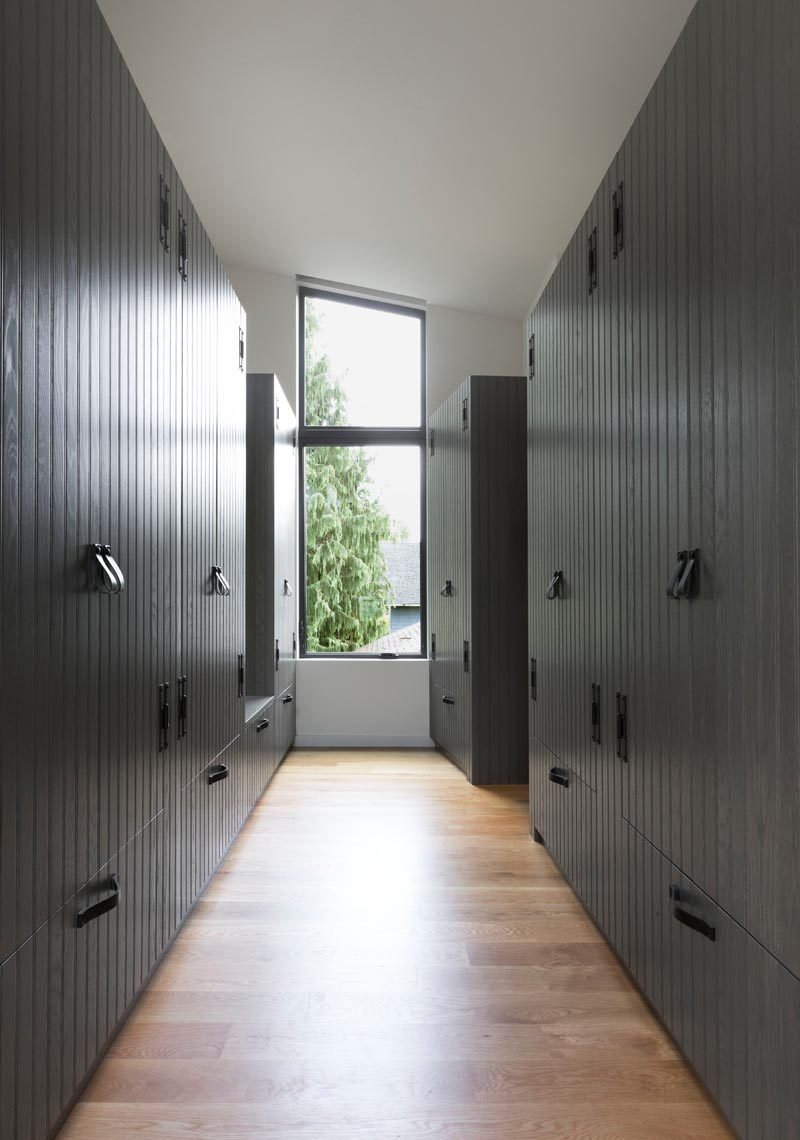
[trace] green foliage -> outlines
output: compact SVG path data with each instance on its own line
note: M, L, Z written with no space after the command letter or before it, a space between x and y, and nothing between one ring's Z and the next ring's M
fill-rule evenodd
M364 449L348 447L319 447L306 450L306 637L308 652L348 652L359 648L387 633L391 591L380 542L394 536L392 521L375 497L369 468L372 461ZM315 339L320 324L310 301L306 303L305 358L307 423L337 427L345 424L345 395L339 380L332 375L328 356L320 353Z

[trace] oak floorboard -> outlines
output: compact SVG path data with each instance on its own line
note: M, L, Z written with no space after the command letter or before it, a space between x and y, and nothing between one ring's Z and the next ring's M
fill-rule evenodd
M526 788L471 788L452 764L432 752L293 752L277 774L61 1132L60 1140L409 1140L718 1140L731 1134L546 853L528 835Z

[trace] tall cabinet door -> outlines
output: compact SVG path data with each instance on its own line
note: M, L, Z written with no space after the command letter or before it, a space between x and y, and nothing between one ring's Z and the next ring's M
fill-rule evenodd
M682 35L636 124L638 155L627 200L636 202L636 221L626 231L626 261L639 287L631 307L633 350L628 369L630 386L629 491L629 676L627 696L627 742L623 752L627 766L627 817L646 838L710 894L715 895L717 806L714 692L710 681L715 665L715 520L712 347L702 324L708 307L709 228L703 221L713 214L710 180L697 177L703 149L698 133L706 111L697 100L697 20Z
M536 662L535 700L531 702L533 734L566 765L576 765L575 746L578 719L586 723L586 701L578 710L584 688L577 649L583 588L580 537L580 478L583 465L581 347L577 322L571 319L586 281L585 258L580 230L551 278L533 317L534 373L529 383L529 527L530 531L529 600L530 657Z
M800 98L800 14L796 4L778 3L764 7L750 0L737 6L718 5L700 24L711 53L710 112L704 125L703 180L711 187L717 224L713 237L714 350L715 485L720 520L712 585L717 618L717 656L714 665L719 752L719 903L796 974L800 975L800 661L800 547L797 504L800 473L800 402L798 398L798 313L800 306L800 138L797 127Z
M183 294L187 332L183 358L182 539L182 635L180 675L187 677L188 711L185 736L179 742L182 787L186 787L200 771L224 746L218 720L215 663L221 613L229 599L217 593L213 567L216 558L217 404L217 363L215 345L217 302L214 252L193 208L187 200L189 271Z
M274 585L275 625L275 695L283 693L294 681L296 645L297 565L296 517L297 511L296 442L296 419L287 399L276 379L274 396L275 408L274 488L275 504L275 581Z
M245 527L246 461L246 410L245 321L244 312L219 263L216 268L219 293L217 335L217 491L215 564L221 566L230 593L219 598L217 633L219 640L214 648L215 691L218 695L218 738L223 749L239 734L244 723L245 666Z

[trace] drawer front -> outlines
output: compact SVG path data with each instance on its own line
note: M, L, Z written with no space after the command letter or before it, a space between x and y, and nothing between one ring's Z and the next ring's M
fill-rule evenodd
M597 857L597 842L596 793L571 769L566 766L540 741L533 739L529 744L529 772L531 827L541 835L547 848L578 895L592 913L596 913L596 899L600 885L600 870Z
M275 770L280 765L289 750L293 745L296 733L296 697L295 686L292 685L276 699L278 732L276 741L277 747L275 763Z
M630 829L630 927L632 931L629 966L640 986L739 1135L755 1140L800 1136L800 982L710 898L635 831Z
M276 705L272 701L247 726L245 736L245 762L244 815L248 814L260 797L268 783L274 770L276 751L276 738L278 729Z
M459 718L461 714L458 698L453 691L434 683L430 685L430 731L435 744L445 751L449 757L461 766L459 743Z
M3 1137L16 1140L47 1136L94 1063L147 976L170 933L167 915L169 873L165 874L166 816L162 812L136 835L10 957L0 967L0 1042L14 1046L0 1048L0 1100L3 1110Z

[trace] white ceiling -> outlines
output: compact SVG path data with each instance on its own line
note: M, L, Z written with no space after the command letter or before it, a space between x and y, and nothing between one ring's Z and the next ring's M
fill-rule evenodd
M522 317L578 222L689 14L695 0L100 0L102 10L201 216L227 266L313 276L426 299L431 303L506 316Z

